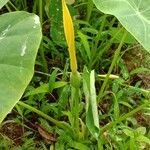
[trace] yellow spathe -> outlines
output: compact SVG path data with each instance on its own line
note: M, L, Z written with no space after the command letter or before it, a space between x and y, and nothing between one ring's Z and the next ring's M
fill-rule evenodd
M65 0L62 0L62 4L63 16L63 22L65 35L68 47L70 59L71 69L72 72L75 73L77 72L77 64L75 50L75 43L74 38L75 38L74 34L74 30L73 23L71 16L66 4Z

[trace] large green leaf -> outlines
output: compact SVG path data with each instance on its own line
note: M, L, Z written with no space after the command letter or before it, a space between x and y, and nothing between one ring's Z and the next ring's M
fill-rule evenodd
M9 0L1 0L0 3L0 9L6 4Z
M41 39L42 36L40 24L38 16L24 12L15 12L11 13L8 13L0 16L0 123L11 110L19 100L21 97L25 89L29 83L33 75L34 69L34 65L37 52Z
M103 12L107 14L110 14L116 16L120 22L141 44L149 53L150 51L150 43L149 45L150 37L150 0L93 0L98 9Z

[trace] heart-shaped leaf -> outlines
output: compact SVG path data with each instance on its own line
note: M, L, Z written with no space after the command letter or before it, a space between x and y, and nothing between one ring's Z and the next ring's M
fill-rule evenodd
M150 52L150 43L149 45L150 37L150 0L93 0L98 9L104 13L113 15L118 18L118 19L123 26L132 34L147 51Z
M30 14L26 12L14 12L12 13L8 13L0 16L0 123L11 110L19 100L21 97L25 89L29 83L33 75L34 69L34 65L37 52L41 39L42 35L41 30L39 19L39 17L33 14Z
M9 0L1 0L0 3L0 9L6 4Z

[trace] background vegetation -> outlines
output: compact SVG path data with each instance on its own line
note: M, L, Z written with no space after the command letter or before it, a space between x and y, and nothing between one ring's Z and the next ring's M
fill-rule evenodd
M80 0L74 1L68 0L68 6L73 20L75 31L75 40L78 65L78 70L83 77L81 89L78 94L79 98L79 106L71 105L70 98L73 92L70 83L70 73L69 56L63 28L63 19L61 1L51 0L10 0L0 12L0 14L13 11L20 10L25 11L39 15L42 27L43 37L38 53L35 66L35 74L30 84L27 88L21 100L3 122L0 129L0 149L25 150L54 150L71 150L75 149L84 150L95 150L99 149L114 150L112 149L121 150L150 150L150 107L148 104L149 99L150 77L150 56L147 52L143 51L140 45L122 26L115 17L101 13L94 5L91 0ZM95 84L98 102L97 105L100 130L98 138L93 133L98 133L95 127L86 121L94 122L95 118L90 117L90 112L87 120L86 107L86 91L85 85L89 85L89 79L94 85L94 80L89 73L94 69L95 71ZM78 108L79 112L79 132L74 124L74 117L73 112ZM116 55L116 49L122 51ZM109 78L105 75L110 74Z

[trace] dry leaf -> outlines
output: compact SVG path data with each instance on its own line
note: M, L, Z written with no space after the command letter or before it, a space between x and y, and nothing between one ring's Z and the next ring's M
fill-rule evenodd
M56 142L56 138L54 134L50 133L44 128L40 125L37 125L38 131L41 136L46 139L52 142Z

